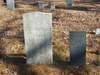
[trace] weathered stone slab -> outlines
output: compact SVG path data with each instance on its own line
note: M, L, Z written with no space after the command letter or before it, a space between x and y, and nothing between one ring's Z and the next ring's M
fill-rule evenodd
M33 13L27 13L23 15L24 27L25 44L25 46L27 54L27 63L30 64L49 64L53 62L52 53L52 41L51 43L52 37L52 15L51 13L35 12Z
M85 64L86 58L85 60L86 56L86 32L70 32L70 60L71 64L76 65L85 65Z
M10 10L14 10L15 8L15 1L13 0L6 0L7 4L7 8Z

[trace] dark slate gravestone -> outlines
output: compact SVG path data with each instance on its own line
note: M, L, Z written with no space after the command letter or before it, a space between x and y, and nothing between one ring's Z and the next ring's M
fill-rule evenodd
M73 2L73 0L67 0L67 8L72 8Z
M53 62L52 53L52 42L51 44L52 36L52 28L51 30L52 26L52 15L51 13L35 12L33 13L27 13L23 15L24 27L25 44L25 46L27 53L27 63L30 64L49 64Z
M85 65L86 59L85 60L86 56L86 32L70 32L70 63L73 65Z
M14 10L15 8L15 4L14 0L6 0L8 10L9 9L10 10Z

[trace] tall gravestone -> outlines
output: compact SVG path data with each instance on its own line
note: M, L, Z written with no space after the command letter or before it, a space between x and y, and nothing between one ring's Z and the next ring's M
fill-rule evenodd
M85 60L86 56L86 32L72 32L74 31L70 32L70 63L73 65L85 65L85 64L86 58Z
M96 31L96 35L100 35L100 28L97 28Z
M35 12L33 13L27 13L23 15L24 27L25 44L25 46L27 54L27 63L30 64L49 64L53 62L52 51L52 41L51 43L52 37L52 15L51 13Z
M67 8L72 8L73 2L73 0L67 0Z
M8 10L9 9L10 10L14 10L15 8L15 1L13 0L6 0Z

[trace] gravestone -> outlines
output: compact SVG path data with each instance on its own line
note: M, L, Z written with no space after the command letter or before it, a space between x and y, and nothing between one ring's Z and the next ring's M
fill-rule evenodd
M49 64L53 62L52 53L52 41L51 43L52 37L52 15L51 13L35 12L33 13L27 13L23 15L24 27L25 44L25 46L27 54L27 63L30 64Z
M9 9L10 10L14 10L15 8L15 4L14 0L6 0L8 10Z
M55 9L55 3L54 2L50 2L50 11L54 11Z
M86 54L85 55L86 51L86 32L72 32L74 31L70 32L70 63L73 65L85 65L85 64L86 58L85 60Z
M38 6L41 10L42 9L48 6L48 3L42 1L38 1Z
M67 0L67 8L72 8L73 2L73 0Z

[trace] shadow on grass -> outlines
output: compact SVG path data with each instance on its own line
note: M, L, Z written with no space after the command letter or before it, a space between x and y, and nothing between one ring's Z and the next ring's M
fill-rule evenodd
M91 68L87 65L86 64L82 65L77 65L77 66L73 64L71 64L71 61L70 63L69 58L66 58L66 61L64 61L58 58L60 57L56 55L56 57L54 54L54 63L53 67L57 67L56 68L61 70L63 73L63 75L89 75L90 69Z
M0 56L3 60L5 62L10 63L8 62L15 64L25 64L26 62L26 56L23 54L0 54Z
M31 66L26 64L27 65L23 64L25 65L22 64L16 65L17 67L17 71L19 74L20 75L37 75L37 74L34 70L34 72L28 68L32 67Z
M92 1L92 0L91 1L85 0L82 0L78 1L74 1L74 3L87 3L91 4L89 3L99 4L100 2L100 0L96 0Z
M16 67L16 71L18 74L19 75L39 75L39 73L37 73L38 71L39 70L35 71L35 67L31 67L33 66L31 65L26 64L26 58L25 60L26 55L22 54L9 54L11 55L6 55L6 60L3 61L7 62L4 64L7 65L9 69L13 71L12 67L10 67L14 65ZM69 64L63 61L57 61L57 63L53 65L49 65L47 66L52 68L52 69L56 68L60 70L62 74L60 75L68 75L72 74L77 75L89 75L89 72L90 70L88 66L84 65L84 67L78 66L69 65ZM44 69L43 70L44 72Z
M11 54L7 55L0 55L1 56L2 56L4 64L7 66L8 66L8 67L12 72L13 70L12 65L13 67L13 64L16 69L16 73L17 71L18 75L37 75L35 71L32 72L30 68L32 66L27 64L26 63L26 55L24 54Z
M63 9L67 10L65 9L69 10L73 10L84 11L90 11L93 12L91 11L100 12L99 8L88 7L78 6L74 6L70 8L68 8L64 6L56 6L57 9Z

